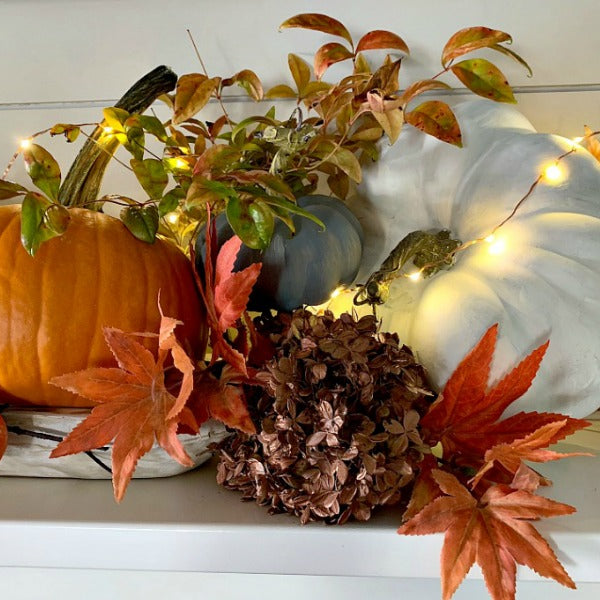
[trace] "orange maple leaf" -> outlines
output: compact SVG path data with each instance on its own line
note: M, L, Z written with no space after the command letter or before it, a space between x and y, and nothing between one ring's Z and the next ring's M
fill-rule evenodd
M211 365L220 357L241 373L247 376L246 361L244 355L230 345L224 338L224 333L235 324L245 311L251 291L260 273L262 263L255 263L238 272L233 271L235 260L242 244L240 237L233 236L222 246L216 257L216 232L215 221L210 219L210 210L208 210L206 232L204 281L196 274L198 286L207 310L207 317L210 330L210 341L212 352Z
M585 137L583 142L587 150L600 162L600 142L596 138L599 132L594 132L587 124L584 128Z
M189 404L192 411L198 418L202 418L205 413L231 427L249 434L256 434L256 429L248 411L244 391L241 384L248 381L230 365L225 365L218 380L207 368L201 375L192 400Z
M523 461L538 462L545 462L557 460L568 457L581 456L594 456L589 453L576 452L572 453L561 453L547 449L556 439L567 424L567 418L560 421L554 421L542 426L523 438L507 443L498 444L487 450L484 456L485 463L470 482L471 486L475 487L485 473L489 471L497 462L514 476L522 466Z
M8 433L6 424L3 418L0 415L0 459L3 455L6 450L8 441Z
M500 420L506 408L528 390L536 374L548 346L548 341L536 349L509 373L489 390L488 383L491 363L495 348L498 326L494 325L485 334L469 354L463 359L449 379L438 398L420 422L425 436L433 445L441 441L445 457L461 455L482 458L487 450L500 444L509 444L518 439L524 438L539 429L557 421L562 421L561 427L550 428L554 435L547 437L547 444L552 444L580 429L589 425L588 421L571 418L561 414L543 413L519 413L508 418Z
M117 502L122 499L139 459L153 447L155 441L175 459L185 466L193 466L193 462L187 454L176 435L180 415L192 390L194 365L179 345L174 334L174 329L179 322L168 317L162 316L159 337L159 346L157 358L134 338L141 334L129 334L113 328L104 328L105 338L118 364L118 368L92 368L56 377L51 380L53 384L97 402L89 416L76 427L51 453L51 457L58 457L94 449L110 443L114 439L112 454L113 488ZM173 365L183 374L178 393L175 397L165 385L165 363L170 354L173 359Z
M399 528L398 533L408 535L419 535L446 532L441 557L442 600L450 599L475 561L481 567L488 590L494 600L514 600L516 584L516 564L527 566L542 576L551 578L568 587L575 588L575 584L557 559L551 548L529 521L541 518L570 514L575 511L574 507L537 496L525 490L516 490L504 485L492 485L479 500L451 474L436 469L431 473L444 495L434 500Z

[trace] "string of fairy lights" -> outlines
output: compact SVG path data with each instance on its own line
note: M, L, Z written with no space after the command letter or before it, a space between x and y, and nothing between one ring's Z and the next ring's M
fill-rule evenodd
M507 243L505 238L498 235L498 231L508 223L518 212L540 183L544 182L549 185L560 185L566 179L567 175L561 163L565 158L577 152L578 148L583 148L582 144L586 141L600 135L600 130L588 132L584 135L571 139L572 147L548 163L542 165L540 172L527 191L518 201L509 214L489 231L477 238L462 243L444 256L440 257L436 263L429 263L408 272L397 272L394 277L402 277L416 283L423 279L424 273L442 263L449 264L455 260L456 255L477 244L488 244L488 254L495 256L499 256L507 250ZM34 138L51 131L51 127L20 140L18 149L11 158L2 176L4 180L20 154L31 147ZM173 211L164 216L167 223L173 226L177 225L180 215L177 211ZM181 157L175 157L170 160L175 161L174 166L178 169L189 169L189 163ZM112 136L116 133L112 127L104 126L103 131L106 136ZM331 294L331 299L336 297L346 288L340 287ZM97 123L87 123L80 125L73 126L81 128L85 126L98 125ZM123 163L128 169L132 168Z

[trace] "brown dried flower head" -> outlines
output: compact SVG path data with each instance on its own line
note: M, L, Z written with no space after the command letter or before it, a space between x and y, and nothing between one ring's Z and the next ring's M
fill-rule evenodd
M423 368L417 364L410 349L399 344L396 334L377 333L377 321L371 315L358 320L346 313L336 320L330 312L318 316L301 308L293 313L261 318L257 324L262 333L271 337L277 352L257 375L264 387L255 389L254 399L248 394L259 432L255 437L237 433L221 445L217 479L220 485L243 492L243 498L269 506L270 512L290 512L300 517L302 523L319 519L332 523L343 523L349 519L368 520L375 506L395 504L409 498L411 484L424 450L418 427L419 420L429 406L431 394Z

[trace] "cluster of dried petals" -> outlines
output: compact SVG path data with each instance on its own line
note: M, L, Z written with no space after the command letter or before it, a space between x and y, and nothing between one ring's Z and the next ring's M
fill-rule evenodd
M336 320L330 312L318 316L300 309L292 313L262 318L257 324L262 333L270 337L276 348L276 356L256 375L263 385L248 399L257 424L258 435L252 437L238 432L221 446L217 477L220 485L243 492L243 498L269 506L270 512L288 512L297 515L303 523L318 519L340 524L351 518L367 521L375 507L406 501L424 448L417 424L432 400L423 368L417 364L411 351L400 344L396 335L377 332L377 320L370 316L358 320L346 313Z

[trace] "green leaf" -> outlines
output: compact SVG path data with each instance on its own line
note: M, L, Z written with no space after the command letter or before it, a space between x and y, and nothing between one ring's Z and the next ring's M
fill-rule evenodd
M22 151L26 169L33 183L52 200L57 201L61 178L61 172L58 164L51 154L47 150L36 144L32 144L27 148Z
M352 45L352 37L344 25L339 21L326 15L317 13L306 13L299 14L286 20L280 25L279 29L294 28L301 28L319 31L344 38Z
M208 102L222 80L219 77L209 78L201 74L188 74L180 77L177 84L175 96L174 111L172 122L177 125L191 117L203 108Z
M230 197L227 203L226 214L228 220L235 234L249 247L255 249L265 249L268 245L261 232L254 219L258 212L250 210L250 203L242 201L236 193Z
M333 64L352 58L354 54L341 44L335 42L331 42L320 47L317 51L314 58L314 68L315 76L319 81L327 69Z
M263 88L260 80L256 73L249 69L245 69L233 75L233 77L222 80L222 87L230 86L234 84L237 84L245 90L249 97L257 101L263 100Z
M143 160L133 159L129 162L139 182L151 199L156 199L161 197L165 188L168 183L168 176L162 161L155 159L147 159Z
M511 88L504 75L497 67L487 60L478 58L462 61L451 67L451 70L464 85L476 94L489 99L500 102L515 103L516 101Z
M260 200L256 200L248 205L248 211L254 223L258 235L265 248L269 246L274 230L275 220L272 210Z
M19 184L12 182L6 180L0 179L0 200L4 200L23 195L25 195L28 191L27 189Z
M272 206L276 207L289 213L297 214L311 220L325 231L325 224L317 217L299 206L295 203L285 199L286 198L271 196L261 198L263 202Z
M146 132L152 135L162 142L166 142L168 138L168 135L161 121L157 117L146 115L139 115L138 118L140 124Z
M446 103L438 101L428 101L419 105L412 111L405 113L405 118L406 122L426 133L443 141L457 146L462 147L461 131L457 120L454 114L450 108Z
M145 137L144 130L139 126L126 127L127 140L123 145L132 155L136 159L140 161L143 160L145 149Z
M442 53L441 62L445 69L448 65L448 63L458 57L475 50L487 47L491 47L505 41L510 43L512 39L510 35L504 32L484 27L479 26L475 27L464 28L452 35L444 47Z
M122 209L120 216L121 220L130 232L138 239L147 243L154 243L159 224L159 211L155 204L145 206L128 206Z
M402 38L392 32L383 30L376 30L368 32L359 41L356 48L356 52L361 52L366 50L379 49L388 49L399 50L407 55L410 54L409 48Z
M26 251L33 257L43 242L60 235L65 232L69 219L68 210L64 207L52 203L39 194L31 192L24 197L21 210L21 242Z
M167 214L175 210L186 197L186 192L180 187L176 187L166 193L160 201L158 206L159 216L163 217Z

